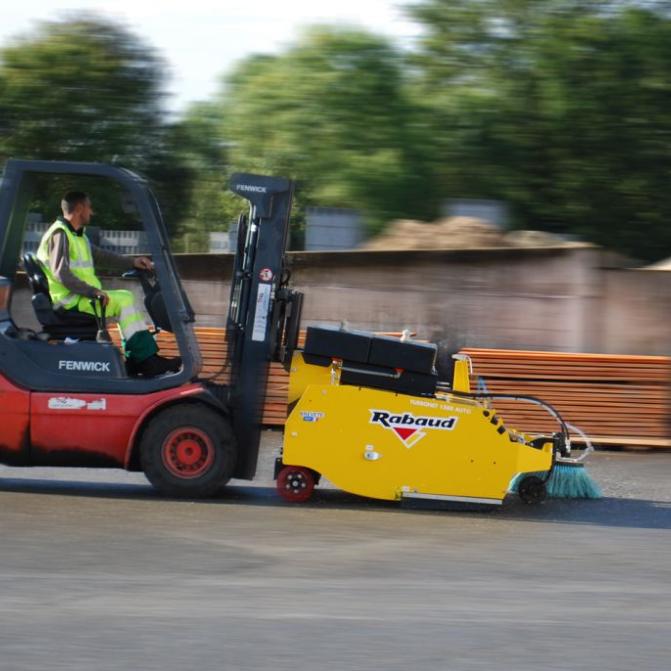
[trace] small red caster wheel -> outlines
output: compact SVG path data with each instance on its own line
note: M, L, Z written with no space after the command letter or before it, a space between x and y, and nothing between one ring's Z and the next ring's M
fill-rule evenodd
M313 471L307 468L300 466L285 466L279 471L276 485L279 495L288 502L299 503L307 501L311 496L315 486L315 477Z

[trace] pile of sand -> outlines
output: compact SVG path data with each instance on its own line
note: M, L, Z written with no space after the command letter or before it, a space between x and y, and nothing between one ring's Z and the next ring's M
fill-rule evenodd
M514 231L504 233L494 225L486 221L470 217L457 216L441 219L431 223L412 220L397 220L390 223L382 234L364 243L361 248L367 250L417 250L440 249L464 249L502 247L539 247L565 245L564 241L557 236L540 231Z
M507 246L519 248L520 247L539 247L562 246L568 246L571 244L558 236L547 232L535 230L514 230L506 233L503 237Z

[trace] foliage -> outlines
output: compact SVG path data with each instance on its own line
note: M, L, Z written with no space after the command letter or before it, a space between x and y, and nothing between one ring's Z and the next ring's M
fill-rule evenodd
M96 16L42 23L35 32L17 39L0 51L0 156L33 159L114 162L152 177L154 173L174 181L166 150L162 102L163 63L150 47L123 26ZM106 184L90 184L98 212L95 223L102 226L131 225L119 207L119 195ZM45 185L36 206L44 209L48 219L54 214L63 188L81 187L81 180L55 180Z
M97 18L44 23L35 33L19 39L2 50L0 71L2 116L2 150L5 155L18 155L25 158L89 160L93 157L109 162L116 157L125 164L139 167L144 165L161 127L161 62L148 47L128 31L116 24Z
M184 201L183 213L174 242L175 251L206 251L209 246L208 232L213 231L226 231L233 217L230 205L231 197L227 194L226 173L226 148L221 129L221 117L218 104L207 102L192 105L184 116L171 130L171 144L175 163L184 169L183 179L188 188Z
M671 229L664 225L671 215L671 199L665 186L671 174L671 156L668 151L671 134L671 80L667 77L671 63L671 22L668 17L668 2L641 9L635 3L573 2L566 0L455 1L424 0L410 10L427 30L412 62L420 75L418 89L432 92L433 119L444 130L435 134L448 160L441 173L442 190L457 195L498 197L512 203L518 227L545 228L575 234L648 260L671 254Z
M317 27L307 32L298 43L279 56L253 57L242 62L228 79L223 106L225 135L231 140L230 163L236 170L259 171L290 176L300 182L299 210L310 205L348 207L361 209L374 231L390 219L423 211L428 185L421 182L424 171L417 148L429 139L421 136L421 126L414 121L415 109L405 86L402 58L386 39L358 30Z

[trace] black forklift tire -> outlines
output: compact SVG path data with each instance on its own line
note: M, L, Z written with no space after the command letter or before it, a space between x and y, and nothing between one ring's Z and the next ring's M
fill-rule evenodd
M140 444L140 458L143 471L150 482L159 492L167 496L182 498L204 498L212 495L224 486L233 474L237 456L237 445L229 420L212 409L199 405L176 405L164 410L151 419L143 433Z

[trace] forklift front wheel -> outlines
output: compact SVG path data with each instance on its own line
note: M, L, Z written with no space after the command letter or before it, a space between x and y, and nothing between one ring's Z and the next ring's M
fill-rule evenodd
M279 494L284 500L294 503L299 503L307 501L312 495L315 485L315 475L310 469L300 466L285 466L278 472L277 483L277 490Z
M235 465L237 450L231 427L227 419L210 409L197 405L177 405L166 409L151 420L143 435L140 446L142 467L149 481L162 493L169 496L200 498L212 495L230 479Z

